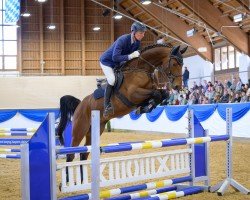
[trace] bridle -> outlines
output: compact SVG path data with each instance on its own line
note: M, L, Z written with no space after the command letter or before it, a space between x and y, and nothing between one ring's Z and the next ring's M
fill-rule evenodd
M145 59L141 56L139 56L139 59L143 61L153 68L153 69L159 71L165 81L161 82L158 82L159 85L168 85L173 86L173 84L176 78L178 78L182 76L182 74L175 74L171 71L171 67L170 64L172 59L176 59L179 65L183 66L183 62L182 58L179 57L175 55L171 55L168 60L167 68L162 65L160 66L156 66L151 63ZM163 69L169 69L168 72L168 73Z

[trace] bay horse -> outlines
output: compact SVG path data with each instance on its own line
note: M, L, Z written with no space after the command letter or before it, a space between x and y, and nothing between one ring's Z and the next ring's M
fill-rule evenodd
M159 75L158 77L158 81L164 79L164 83L166 83L169 89L178 86L182 86L182 71L183 59L182 54L186 51L187 46L180 50L180 46L172 47L166 44L154 44L143 49L139 57L126 62L120 70L124 76L123 81L118 91L125 98L126 102L130 102L132 106L127 105L119 97L115 91L112 95L111 100L115 112L107 118L102 117L104 106L104 98L96 99L94 98L93 93L87 96L81 101L69 95L63 96L60 100L60 108L61 118L57 129L57 133L61 142L64 140L62 135L67 123L67 121L73 114L73 121L72 140L71 147L79 146L80 142L86 137L85 145L91 145L91 110L100 110L101 115L100 118L100 133L102 134L106 124L110 119L126 115L139 106L142 105L160 95L157 86L156 80L153 75L156 70ZM66 162L71 162L74 158L74 154L68 154ZM89 155L85 153L80 156L80 160L86 160Z

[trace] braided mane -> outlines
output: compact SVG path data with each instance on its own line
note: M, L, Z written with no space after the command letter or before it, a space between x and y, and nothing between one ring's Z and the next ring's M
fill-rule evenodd
M141 50L141 53L144 53L145 51L150 50L157 47L166 47L170 48L174 47L170 44L152 44L154 45L150 45L145 47Z
M141 54L145 52L154 48L161 47L165 47L170 48L174 47L170 44L152 44L154 45L150 45L145 47L141 50ZM135 58L133 59L128 61L124 64L122 68L124 69L125 68L133 61L136 59L137 59L139 58Z

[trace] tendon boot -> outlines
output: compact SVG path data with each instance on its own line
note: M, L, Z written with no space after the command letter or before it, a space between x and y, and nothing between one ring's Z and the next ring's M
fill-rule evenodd
M114 113L113 107L110 101L111 95L113 90L113 86L108 84L107 84L105 92L104 107L103 117L105 117L105 118L109 116L109 114Z

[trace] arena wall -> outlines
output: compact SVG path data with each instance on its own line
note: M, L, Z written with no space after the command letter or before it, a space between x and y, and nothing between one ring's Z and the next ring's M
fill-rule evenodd
M51 76L39 77L6 77L0 78L0 92L1 96L0 105L0 109L18 109L51 108L55 108L59 107L59 100L61 96L66 95L72 95L80 99L82 99L89 94L93 92L96 87L96 80L97 76Z

